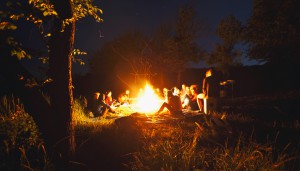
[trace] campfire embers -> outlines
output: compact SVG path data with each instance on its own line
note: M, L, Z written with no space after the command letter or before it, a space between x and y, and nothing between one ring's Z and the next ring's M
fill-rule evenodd
M137 112L148 114L154 114L159 109L163 102L162 98L160 98L160 96L156 94L155 90L147 83L144 89L140 91L139 97L138 95L135 105L134 103Z

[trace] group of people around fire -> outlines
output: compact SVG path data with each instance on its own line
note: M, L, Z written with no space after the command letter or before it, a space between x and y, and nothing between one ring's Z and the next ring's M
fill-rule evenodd
M206 71L206 75L202 81L202 85L201 89L196 85L192 85L188 86L185 84L181 84L181 89L174 87L170 90L166 88L163 89L164 102L156 113L156 114L160 114L165 108L171 113L169 114L176 115L181 114L183 109L192 110L197 110L202 113L204 109L204 99L207 99L209 97L219 97L220 89L220 85L217 79L215 79L213 74L213 70L211 68ZM109 111L111 113L116 113L115 109L121 105L130 105L129 89L125 91L118 96L117 100L112 97L112 91L108 91L100 96L100 92L95 92L92 101L88 104L90 104L89 108L95 118L99 116L105 117Z
M157 112L156 114L157 114L161 113L166 107L170 112L170 113L174 115L182 113L182 109L197 110L201 113L205 112L204 111L204 99L207 99L208 97L213 98L218 98L220 93L220 85L218 81L213 75L213 71L210 67L206 72L205 76L202 82L202 87L201 91L199 91L199 87L196 85L187 86L186 84L182 84L180 91L177 87L173 87L170 91L166 91L165 89L165 97L166 95L165 101Z
M108 112L112 113L116 113L116 111L115 109L121 105L128 104L130 103L129 94L130 93L129 90L127 90L119 95L118 100L114 99L112 95L112 90L111 92L110 90L105 93L103 93L101 97L100 95L102 94L100 92L95 92L93 95L93 97L88 104L89 104L88 107L89 110L93 116L94 117L98 117L100 116L105 118Z

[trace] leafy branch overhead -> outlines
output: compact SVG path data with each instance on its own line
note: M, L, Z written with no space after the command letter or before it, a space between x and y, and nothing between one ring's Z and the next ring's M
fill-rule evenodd
M10 0L6 2L6 6L0 10L0 31L7 32L11 35L14 30L14 32L21 31L18 27L20 23L28 23L28 25L34 25L37 29L39 35L40 33L40 39L44 42L44 46L49 50L49 39L52 35L51 33L53 29L53 18L59 18L59 17L51 1L45 0L30 0L24 1ZM98 6L94 5L92 0L74 0L72 7L74 12L72 17L65 19L61 20L61 31L63 32L66 25L68 25L74 21L77 21L83 18L88 16L92 16L97 22L103 22L103 19L99 16L103 14L103 12ZM26 57L31 58L30 52L27 52L25 47L22 46L21 40L19 40L15 37L9 35L4 42L11 48L11 55L17 56L18 60ZM72 55L83 55L87 53L82 52L78 49L74 49ZM73 61L79 61L75 57ZM79 63L83 64L82 62Z
M79 50L81 49L73 49L72 56L72 60L74 63L77 62L81 65L84 65L85 64L83 60L79 58L75 58L74 56L79 55L85 55L88 53L81 51Z

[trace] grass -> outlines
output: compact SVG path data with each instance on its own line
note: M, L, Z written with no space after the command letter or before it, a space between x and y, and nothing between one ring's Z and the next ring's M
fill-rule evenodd
M44 140L40 139L39 131L34 121L30 115L26 113L23 106L17 98L11 97L3 97L0 102L0 166L0 170L48 170L53 166L47 156L43 141Z
M213 112L209 115L190 116L182 118L170 117L166 112L159 116L149 116L135 112L129 105L117 109L118 114L110 114L105 118L91 118L86 110L86 101L84 97L75 99L73 120L75 124L77 147L76 153L73 157L72 163L76 163L79 170L296 170L300 169L299 160L299 121L279 120L262 120L254 116L240 113L236 114L232 112ZM0 105L1 117L0 133L1 139L1 154L0 168L6 170L51 170L51 164L44 149L43 142L39 139L38 130L32 119L24 110L21 103L13 98L3 98ZM255 101L251 99L251 106Z
M85 141L85 147L80 146L87 151L91 151L90 146L96 142L100 145L95 153L90 154L102 158L106 157L107 153L112 153L109 158L123 164L115 167L114 162L106 164L108 167L119 170L295 170L299 169L299 143L289 142L289 138L282 131L286 129L293 130L297 133L299 129L299 121L262 120L252 115L240 112L237 114L233 112L213 112L209 115L202 115L201 117L175 120L168 119L168 115L162 115L162 119L158 117L148 117L143 114L139 114L128 108L121 108L120 110L124 117L115 119L110 124L105 124L105 119L101 121L90 121L94 124L99 124L105 127L104 129L94 125L92 129L98 129L98 133L94 134ZM82 158L77 158L91 168L101 168L105 167L105 163L97 161L82 160ZM260 103L267 100L264 98L256 97L249 100L250 107L254 105L255 99ZM100 154L102 150L105 151L106 156ZM243 104L242 108L250 108ZM161 120L165 122L156 122ZM123 143L115 142L119 141Z
M143 138L141 141L141 148L139 152L134 153L135 162L131 163L130 168L134 170L287 170L295 170L297 166L294 162L298 160L299 150L295 150L294 153L290 153L293 149L288 143L282 150L279 146L276 146L276 141L263 143L259 143L254 139L253 135L248 135L242 136L242 132L238 137L231 139L227 138L222 142L214 138L215 136L211 134L211 129L216 126L210 118L206 116L201 124L196 122L194 126L194 132L187 128L184 128L185 124L181 125L175 125L155 126L151 129L148 127L141 129Z
M100 130L104 127L109 127L113 122L113 120L108 120L101 117L93 118L91 117L86 109L86 100L84 97L80 97L80 98L75 99L74 104L74 111L73 120L76 130L76 132L80 132L81 133L87 131L85 130L102 131Z

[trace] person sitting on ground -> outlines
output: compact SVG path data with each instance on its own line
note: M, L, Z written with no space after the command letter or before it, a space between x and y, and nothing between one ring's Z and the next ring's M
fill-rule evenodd
M190 96L186 94L186 95L182 97L183 99L182 101L181 99L182 108L185 109L190 109L190 105L189 104L190 100Z
M189 108L192 110L199 110L198 106L197 101L198 90L197 85L191 85L190 88L189 104Z
M112 98L112 91L108 91L105 95L105 100L104 98L105 102L104 100L105 104L107 104L109 107L109 112L114 113L116 113L115 110L117 107L115 104L116 100Z
M121 106L122 105L129 105L130 104L130 100L129 96L130 92L131 91L127 90L119 95L118 100Z
M89 106L90 109L93 114L94 117L98 117L100 116L105 118L108 110L109 108L110 107L106 105L99 97L100 97L100 93L99 92L95 92L93 96L92 100Z
M184 100L186 96L186 85L184 84L181 85L180 96L181 102L184 103Z
M164 109L165 108L167 108L172 115L181 114L182 112L182 108L180 98L178 95L174 95L172 91L168 91L167 95L168 97L168 102L164 102L160 108L156 113L156 114L160 114Z
M181 98L182 108L185 109L190 109L190 105L189 104L191 95L190 91L190 87L185 85L181 87L185 89L181 91L184 93L181 94Z

